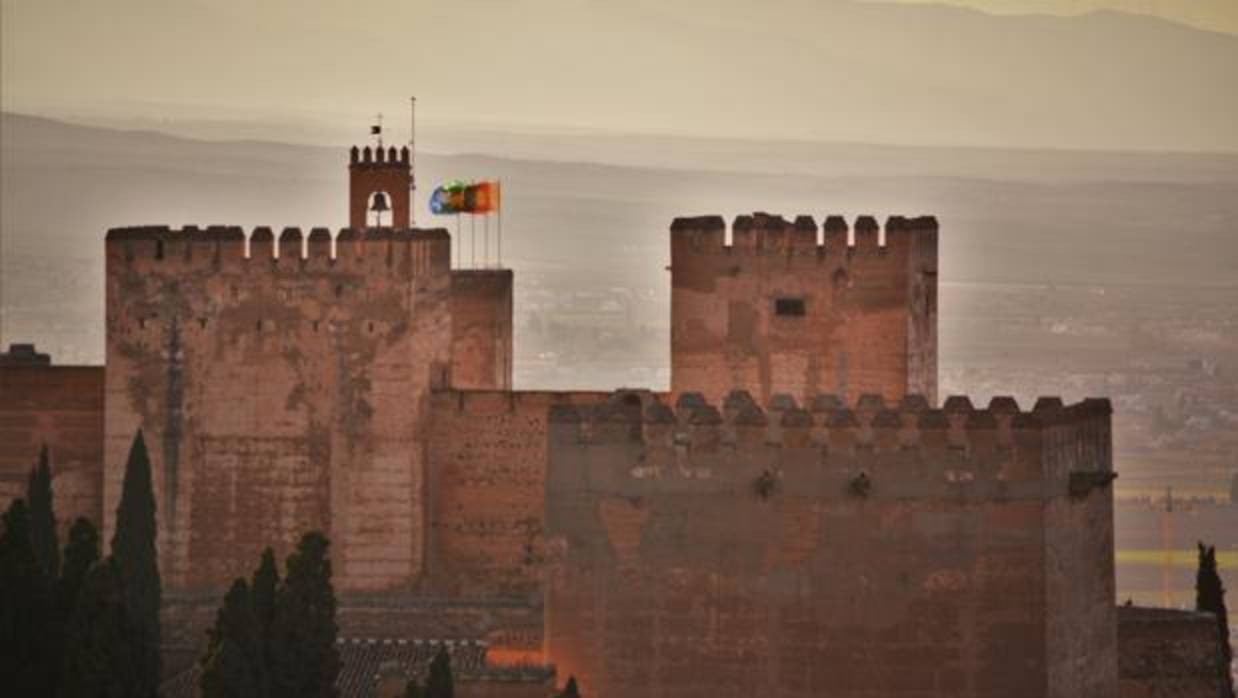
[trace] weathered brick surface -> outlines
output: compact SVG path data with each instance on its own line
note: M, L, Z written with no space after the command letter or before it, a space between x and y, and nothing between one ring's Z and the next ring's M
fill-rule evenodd
M803 402L820 393L835 393L851 401L863 393L877 393L892 401L913 392L936 398L936 278L937 222L932 218L892 218L886 223L883 245L874 219L857 219L854 244L849 246L846 223L836 218L827 219L822 244L818 244L818 226L806 215L793 222L762 214L736 218L730 244L725 244L726 225L720 217L677 219L671 228L672 309L672 392L699 391L712 401L720 401L730 389L746 389L763 402L776 393L788 393ZM804 315L779 315L775 310L778 299L802 299Z
M480 269L476 270L454 270L451 275L452 353L452 386L461 389L490 390L510 390L512 386L512 354L513 274L509 269Z
M1058 414L1013 414L1000 410L830 412L729 410L725 421L711 408L682 407L673 415L646 396L642 407L621 402L600 410L554 409L551 419L547 525L551 557L547 598L547 651L562 675L575 674L587 695L734 696L1072 696L1083 681L1066 675L1051 660L1063 638L1053 634L1055 574L1071 579L1091 575L1111 548L1103 536L1078 542L1068 556L1045 544L1064 519L1052 507L1093 507L1089 500L1110 499L1112 490L1099 486L1068 505L1070 472L1107 473L1108 403L1083 403ZM1080 649L1093 668L1086 695L1116 696L1114 643ZM1112 591L1097 583L1072 600L1088 630L1112 613ZM1081 453L1068 464L1050 465L1059 422L1076 432Z
M84 517L99 525L102 519L102 492L104 397L104 371L102 367L33 365L0 365L0 509L5 509L13 498L25 496L30 469L37 463L40 447L47 444L53 477L54 506L62 543L66 539L68 529L77 517Z
M169 590L219 589L251 568L266 544L284 558L304 530L321 529L330 535L338 587L344 590L406 589L421 572L423 553L424 428L431 386L444 385L450 371L449 241L445 231L342 231L332 258L330 234L318 228L309 238L307 258L301 258L301 231L288 229L280 236L279 257L272 257L273 235L263 228L254 232L247 258L244 233L234 228L188 229L144 228L111 230L107 244L107 324L105 513L115 509L128 450L137 429L143 429L151 453L160 519L161 570ZM113 518L105 515L108 537Z
M1168 609L1133 607L1117 608L1117 638L1119 649L1120 698L1215 698L1221 694L1222 682L1219 630L1215 617L1210 614Z
M435 391L430 432L429 521L428 582L435 593L466 597L523 598L539 596L542 563L544 556L544 530L547 415L551 405L594 405L605 399L606 393L507 392L503 391L454 391Z

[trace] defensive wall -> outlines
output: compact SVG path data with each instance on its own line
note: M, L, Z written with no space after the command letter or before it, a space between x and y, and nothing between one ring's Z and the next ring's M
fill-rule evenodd
M432 425L430 429L429 518L428 591L455 598L504 599L523 600L541 605L542 571L544 567L544 519L546 507L547 417L552 407L567 405L591 406L604 402L610 394L602 392L449 391L436 391L432 397Z
M827 394L802 407L780 395L765 409L745 392L734 392L716 407L695 394L680 394L674 411L649 394L621 393L600 407L555 406L550 411L547 489L547 650L562 675L575 674L588 696L943 696L1113 697L1117 695L1111 528L1101 521L1111 505L1110 405L1105 399L1065 406L1051 398L1024 412L1010 398L998 398L983 410L956 396L935 410L919 395L889 404L876 395L863 396L849 408ZM1093 521L1101 530L1083 535L1065 527Z
M1117 609L1121 698L1215 698L1223 695L1223 659L1220 653L1220 632L1216 618L1212 614L1172 609L1123 606Z
M513 275L511 269L470 269L451 271L452 362L451 383L454 388L480 390L510 390L513 364L512 346L513 290Z
M444 230L343 229L333 242L327 229L316 228L305 238L299 229L255 229L248 241L239 227L112 229L106 243L107 343L104 504L105 537L110 535L126 459L135 433L141 428L151 455L160 521L161 571L169 590L220 589L252 568L263 547L272 544L281 560L305 530L319 529L331 536L337 588L348 591L406 588L422 571L424 548L425 425L431 388L449 385L451 349L449 239Z
M26 496L29 473L38 462L40 449L47 445L53 480L54 507L61 541L66 540L69 528L77 517L85 517L97 525L101 522L104 404L104 371L102 367L53 365L49 362L19 361L15 355L12 360L0 360L0 510L6 509L12 499Z
M729 231L720 215L675 219L671 227L672 326L672 393L694 391L717 403L732 389L746 389L762 402L781 392L805 402L820 394L836 394L848 401L871 392L895 401L907 394L921 394L935 402L937 385L937 219L890 217L882 229L870 215L856 218L853 231L841 216L828 216L820 227L810 216L799 216L793 221L762 213L737 217Z

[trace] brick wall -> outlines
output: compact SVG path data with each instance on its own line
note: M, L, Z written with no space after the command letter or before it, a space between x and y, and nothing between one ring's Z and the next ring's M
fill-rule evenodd
M1057 412L1018 413L1012 401L998 401L988 410L975 410L964 400L950 399L944 412L910 404L888 410L870 397L852 410L809 411L787 407L766 411L733 396L720 412L684 395L675 413L645 397L615 400L605 409L553 408L551 416L547 511L548 550L547 649L561 676L574 673L589 696L940 696L1045 697L1057 682L1051 660L1063 639L1050 634L1052 580L1045 539L1062 535L1047 507L1069 495L1069 476L1046 466L1045 450L1058 423L1094 424L1099 439L1109 419L1107 402L1088 402ZM1090 695L1114 696L1117 684L1111 643L1081 650L1097 668ZM1092 574L1105 541L1099 540L1093 557L1053 554L1068 580ZM1104 635L1099 611L1078 623L1087 632ZM1080 496L1108 500L1112 492L1101 484ZM1100 459L1078 467L1101 468Z
M547 415L551 405L596 404L606 398L604 393L452 391L436 391L433 396L433 425L430 431L430 476L428 583L435 593L466 597L526 598L540 594L540 572L544 556L544 530Z
M490 270L453 270L451 274L452 356L452 386L461 389L484 390L510 390L512 386L512 354L513 276L510 269Z
M25 497L30 470L36 465L41 446L47 444L53 476L54 507L62 545L66 541L68 529L77 517L85 517L100 526L102 519L103 416L104 372L103 367L34 365L0 365L0 509L6 509L13 498Z
M1213 615L1180 610L1123 606L1117 609L1117 633L1121 698L1216 698L1221 695L1222 684L1218 626Z
M343 231L334 243L325 228L312 231L304 258L300 230L284 230L277 245L269 229L255 229L247 251L243 231L233 228L189 229L143 228L111 230L107 243L107 342L104 519L109 536L129 446L137 429L143 429L151 455L161 524L159 541L163 578L169 590L221 589L254 566L264 545L273 545L282 560L305 530L322 529L331 539L338 588L346 591L408 588L421 572L424 550L424 430L431 387L444 384L450 369L449 242L446 231Z
M822 234L811 217L801 216L792 223L776 217L761 214L736 218L730 244L725 244L726 227L720 217L675 220L671 230L672 309L672 392L697 391L717 402L732 388L746 389L761 401L785 392L804 402L821 393L835 393L850 401L865 393L877 393L892 401L914 392L936 400L936 281L937 223L933 218L889 219L883 237L874 219L862 216L856 222L853 244L849 244L847 224L839 217L828 218Z

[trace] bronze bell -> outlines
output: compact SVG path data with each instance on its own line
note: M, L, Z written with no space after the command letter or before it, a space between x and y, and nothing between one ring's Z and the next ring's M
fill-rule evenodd
M376 192L370 210L379 213L385 212L390 210L387 195L383 192Z

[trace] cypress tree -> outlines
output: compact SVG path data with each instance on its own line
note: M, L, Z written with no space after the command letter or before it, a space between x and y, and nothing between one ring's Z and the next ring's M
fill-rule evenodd
M1229 640L1228 613L1225 602L1225 590L1217 570L1215 546L1206 546L1201 541L1198 545L1199 562L1196 583L1196 610L1212 613L1216 617L1220 636L1220 652L1222 660L1223 688L1222 696L1233 698L1234 690L1230 668L1232 660L1232 651Z
M112 543L112 553L118 566L131 636L130 656L136 691L132 698L152 698L156 695L161 673L159 612L161 601L161 590L156 547L156 511L149 458L142 433L139 429L130 452L123 481L121 497L116 516L116 527Z
M210 630L207 650L203 658L200 680L201 698L261 698L267 695L265 675L266 669L250 588L244 579L237 578L227 593L222 608L218 611L214 627Z
M99 533L93 524L86 518L80 517L73 522L64 552L61 578L58 587L57 602L61 616L67 621L71 619L72 613L84 581L90 569L99 559Z
M14 691L14 695L46 695L51 691L55 676L55 667L52 663L54 633L49 629L52 621L50 586L32 544L29 511L24 499L15 499L3 516L3 532L0 536L0 676L6 677L3 688Z
M279 578L273 550L268 546L263 552L260 564L253 576L251 591L254 613L264 661L269 664L271 660L271 637L272 627L275 619L277 591L279 586Z
M63 698L126 698L142 695L137 676L132 673L133 661L122 576L114 559L108 559L92 567L84 579L67 634L68 641L62 666L58 697Z
M61 568L61 577L55 585L54 611L55 629L54 648L50 665L57 670L61 668L69 643L70 624L86 577L90 570L99 560L99 535L93 524L82 516L73 522L64 552Z
M569 676L568 682L562 692L558 694L557 698L580 698L580 694L574 676Z
M56 531L56 520L54 514L51 476L47 445L41 448L38 464L30 472L27 489L27 498L29 505L31 536L36 556L47 578L52 581L59 576L59 548Z
M430 664L425 689L425 698L453 698L454 692L453 679L450 664L450 656L445 647L441 647Z
M287 560L286 577L276 596L276 606L271 635L271 684L273 698L334 698L337 694L335 683L339 672L340 664L337 646L336 602L331 582L331 565L327 553L329 542L322 533L312 532L303 536L296 550Z

